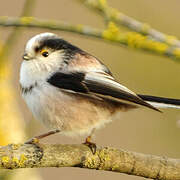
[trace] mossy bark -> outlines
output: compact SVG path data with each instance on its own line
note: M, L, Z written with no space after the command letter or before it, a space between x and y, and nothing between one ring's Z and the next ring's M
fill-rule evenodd
M85 145L77 145L45 144L13 144L6 146L0 146L0 168L3 169L31 168L50 167L75 167L92 169L110 171L129 174L158 180L180 180L180 159L172 159L165 157L160 157L151 155L147 155L134 152L127 151L120 149L116 149L107 147L103 148L97 148L96 154L92 154L91 150Z

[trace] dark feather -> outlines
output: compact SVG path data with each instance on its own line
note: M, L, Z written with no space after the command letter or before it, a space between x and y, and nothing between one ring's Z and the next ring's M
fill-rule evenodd
M65 50L65 51L73 54L78 53L84 52L81 49L75 46L68 42L63 39L57 38L45 38L47 39L42 39L38 48L40 48L37 50L40 50L44 48L49 48L53 50Z
M100 82L98 82L95 80L90 80L86 79L84 83L85 83L88 88L90 92L96 93L100 95L104 95L116 98L118 99L127 101L144 106L145 106L154 110L161 112L161 111L156 108L143 100L140 97L130 93L115 86L109 83L109 84L98 81ZM110 80L113 82L113 81L115 82L114 80Z
M36 82L32 85L27 87L23 87L20 83L20 87L22 94L26 95L27 94L31 93L34 88L38 86L37 82Z
M139 95L139 98L140 96L143 100L147 101L160 103L169 104L176 105L180 105L180 99L176 99L161 97L146 95Z
M87 93L88 91L87 87L82 83L83 80L85 75L83 74L85 73L74 73L66 74L68 73L57 72L48 79L47 82L56 87L64 89L71 90L76 92Z
M102 83L98 81L94 80L95 81L88 79L85 78L86 74L77 72L71 72L67 73L61 72L57 72L48 79L47 82L56 87L82 93L92 93L97 95L98 96L105 96L110 97L117 98L117 101L121 100L125 100L127 103L130 102L148 107L157 111L159 111L159 110L144 101L139 97L126 91L114 86L109 83L109 84ZM113 80L109 80L112 81L113 83Z

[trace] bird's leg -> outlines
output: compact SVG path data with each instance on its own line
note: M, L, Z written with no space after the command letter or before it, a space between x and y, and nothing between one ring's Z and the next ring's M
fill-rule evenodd
M92 142L91 143L92 134L94 133L95 129L93 129L90 135L86 138L84 143L83 144L87 145L91 150L94 155L96 152L96 144Z
M55 134L60 132L60 130L56 129L57 130L52 130L46 133L42 134L38 136L36 136L29 140L24 143L26 144L34 144L39 143L39 140L51 135Z

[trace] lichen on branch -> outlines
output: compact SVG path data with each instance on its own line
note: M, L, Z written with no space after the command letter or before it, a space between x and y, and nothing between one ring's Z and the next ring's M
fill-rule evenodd
M155 39L153 40L158 41L166 44L172 46L179 47L180 49L180 40L179 40L174 36L163 33L153 28L148 24L143 22L141 22L133 18L128 16L116 9L108 5L107 0L78 0L94 10L97 10L103 17L104 15L105 22L110 21L112 21L116 23L129 29L129 30L137 32L143 35L149 36L149 37Z
M111 147L97 148L96 154L92 154L90 148L83 144L78 145L44 144L10 144L9 146L0 146L0 169L8 169L29 168L52 167L75 167L92 169L110 171L129 174L158 180L180 180L180 159L173 159L165 157L160 157L151 155L147 155L139 153L127 151L121 149L109 148Z
M69 32L97 38L122 45L136 49L141 50L159 55L161 55L179 60L180 58L180 48L176 47L173 47L165 43L159 42L149 38L149 37L136 32L121 32L119 28L115 23L110 21L106 29L100 29L80 24L72 24L64 22L51 20L42 20L32 17L23 17L19 18L13 17L9 17L1 16L0 19L0 26L7 27L22 27L35 28L39 28Z

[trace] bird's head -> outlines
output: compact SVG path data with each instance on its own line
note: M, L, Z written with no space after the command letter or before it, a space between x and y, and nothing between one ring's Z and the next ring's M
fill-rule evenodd
M44 79L54 72L58 70L58 69L67 65L67 61L73 56L74 50L74 46L69 43L61 38L55 34L51 33L41 33L31 38L27 43L25 47L25 49L23 57L23 61L21 66L20 75L20 82L23 79L35 81L35 80Z
M59 59L64 53L64 42L66 42L55 34L51 33L41 33L31 38L27 43L25 47L25 51L23 57L24 60L27 61L44 61L46 62L51 60L52 59Z

